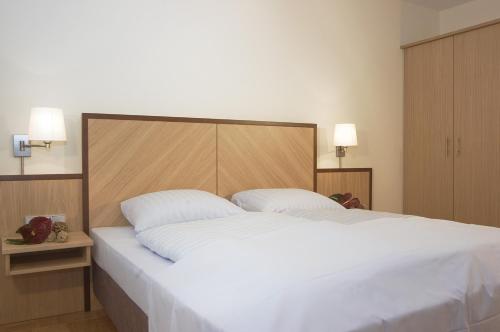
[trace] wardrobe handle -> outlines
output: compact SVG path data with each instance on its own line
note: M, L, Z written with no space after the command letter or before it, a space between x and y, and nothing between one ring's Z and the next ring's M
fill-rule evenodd
M460 136L457 140L457 151L456 153L457 157L460 157L462 152L461 140Z
M445 158L447 159L449 157L450 153L450 138L448 137L446 137L445 142Z

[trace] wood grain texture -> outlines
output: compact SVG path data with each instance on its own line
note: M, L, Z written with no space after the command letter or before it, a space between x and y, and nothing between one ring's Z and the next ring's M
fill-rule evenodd
M97 119L88 119L88 184L89 222L91 227L129 225L121 213L119 205L121 201L145 193L169 189L191 188L216 193L216 124L133 120Z
M75 248L62 250L55 252L38 252L35 254L5 255L11 259L8 265L8 270L6 264L6 276L12 276L30 274L50 271L65 270L73 269L83 267L90 266L90 247L83 247L79 248Z
M9 324L0 326L0 331L5 332L117 332L111 321L102 310L89 313L81 312L55 316L51 317L32 320Z
M453 38L449 37L410 48L405 50L405 77L404 82L405 98L404 121L404 213L419 215L432 218L453 219L453 81Z
M90 266L90 248L94 243L86 234L81 231L76 232L69 232L67 242L60 243L54 242L45 242L40 244L26 245L16 245L6 243L6 238L2 238L2 255L6 255L6 262L5 269L6 275L17 275L44 272ZM22 238L19 235L14 238Z
M3 300L0 303L0 324L5 324L7 323L74 312L83 310L83 275L81 269L55 271L5 277L5 265L2 263L0 274L0 293Z
M82 230L82 183L80 179L70 179L68 180L48 180L18 181L0 181L0 199L4 208L0 209L0 234L4 236L12 234L23 224L25 215L55 214L64 213L69 227L73 231Z
M81 173L69 173L67 174L38 174L16 175L0 175L0 181L23 181L44 180L58 180L81 179L83 177Z
M371 169L360 171L351 170L353 171L338 171L335 169L318 172L317 177L317 192L325 196L329 196L335 193L342 193L351 192L353 196L359 198L361 202L365 207L371 209L372 205L371 196L372 198L371 190L372 192L371 183L372 185Z
M116 114L94 113L82 113L82 119L89 119L126 120L136 121L171 122L194 123L228 124L250 125L265 126L295 127L300 127L317 128L316 124L308 123L285 122L267 121L244 120L230 119L197 118L185 117L156 116L146 115Z
M500 84L500 24L491 26L455 36L455 178L454 196L455 200L455 217L457 221L500 227Z
M283 127L218 124L217 129L217 160L218 194L223 197L228 197L239 191L258 188L299 188L314 190L315 181L315 128L295 127Z
M18 245L5 243L6 237L2 237L2 246L1 250L2 254L12 254L29 253L42 251L59 250L71 248L93 246L93 240L81 231L71 232L71 230L68 234L68 240L65 242L46 242L39 244L34 244ZM21 239L22 237L18 234L15 236L10 236L7 238L16 238Z
M5 259L2 259L0 270L0 297L5 300L0 301L0 324L79 311L83 310L83 275L81 269L40 273L28 275L5 277ZM65 213L70 230L82 230L82 188L80 179L61 179L55 180L48 177L42 180L11 180L0 181L0 198L2 209L0 209L0 236L4 237L13 234L23 223L24 215Z

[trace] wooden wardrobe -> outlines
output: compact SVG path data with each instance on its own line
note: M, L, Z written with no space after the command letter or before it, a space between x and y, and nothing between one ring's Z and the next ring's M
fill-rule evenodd
M493 23L429 41L404 47L405 64L404 147L404 213L435 218L450 219L463 222L500 227L500 23Z

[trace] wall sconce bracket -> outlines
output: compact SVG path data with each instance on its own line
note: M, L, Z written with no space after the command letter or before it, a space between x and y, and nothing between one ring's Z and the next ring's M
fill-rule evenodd
M31 148L29 140L29 136L26 134L16 134L14 135L13 136L13 149L14 157L31 157Z
M44 144L31 144L29 139L29 135L23 134L13 134L13 151L14 157L20 158L21 175L24 175L24 157L31 157L31 147L40 147L50 149L52 141L43 141Z
M347 147L341 146L336 146L336 156L340 158L341 157L345 157L346 153L346 151Z

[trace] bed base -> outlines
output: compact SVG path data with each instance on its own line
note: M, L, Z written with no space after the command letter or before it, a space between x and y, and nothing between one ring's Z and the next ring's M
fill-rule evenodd
M104 310L119 332L148 332L148 317L137 305L101 267L94 261L92 261L92 269L93 289L97 298L102 305Z

